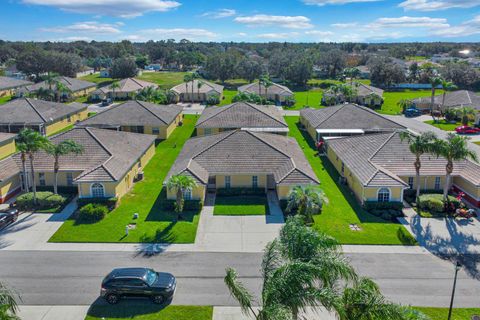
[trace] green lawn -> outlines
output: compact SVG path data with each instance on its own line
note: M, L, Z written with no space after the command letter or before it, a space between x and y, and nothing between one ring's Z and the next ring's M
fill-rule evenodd
M454 131L457 127L462 125L462 123L461 122L453 123L449 123L444 120L440 120L439 122L436 122L432 120L428 120L430 121L425 121L425 123L429 124L438 128L445 131ZM473 123L472 123L469 125L473 125Z
M237 94L237 91L233 90L224 90L223 93L223 98L219 105L220 106L222 106L227 105L232 103L232 102L233 97Z
M146 81L152 82L157 84L160 88L165 89L170 89L175 86L179 84L184 83L183 79L187 72L165 72L161 71L159 72L143 72L141 76L135 77L137 78Z
M312 89L308 91L296 91L294 92L294 96L296 101L295 105L291 108L284 108L287 110L296 110L304 108L305 106L309 106L313 108L321 108L321 101L323 93L322 89L316 89Z
M285 117L290 129L289 135L296 138L300 146L303 150L314 171L321 182L321 186L329 200L329 204L324 207L322 214L314 217L314 228L323 231L339 240L342 244L397 245L403 244L398 235L400 233L407 233L400 224L393 223L374 216L363 210L351 191L346 186L337 184L338 174L333 166L326 157L319 158L315 156L316 152L314 148L313 141L308 135L308 133L300 131L297 125L299 117ZM361 229L361 231L350 231L349 224L357 224Z
M89 98L89 96L80 96L82 97L77 97L74 101L74 102L83 103L87 103Z
M264 215L268 213L268 202L266 196L256 196L250 195L248 196L217 196L215 202L214 215Z
M89 75L85 76L79 78L82 80L83 80L96 83L98 87L109 85L114 80L111 78L101 78L99 73L96 73L94 74Z
M379 111L380 113L389 114L394 114L392 115L400 114L402 110L397 104L401 99L408 99L412 100L416 98L430 96L431 94L431 90L404 90L402 91L388 92L384 92L384 103ZM435 94L442 94L442 90L437 90Z
M425 61L427 58L425 56L408 56L407 55L406 60L411 61L418 61L416 62Z
M448 315L448 308L441 308L419 307L413 307L420 311L429 316L431 320L443 320L447 319ZM480 308L454 308L452 311L452 320L471 320L472 315L480 315Z
M475 144L480 145L480 142L474 142Z
M4 104L9 101L11 100L11 96L2 96L4 97L0 97L0 105L3 104Z
M122 301L117 305L92 305L89 310L85 319L86 320L155 320L211 320L213 315L213 307L209 306L169 306L165 307L156 305L149 302L143 302L137 301L130 303Z
M162 209L162 202L164 198L164 191L162 194L162 184L170 168L186 141L193 134L196 117L186 115L183 126L176 129L168 139L158 144L155 155L144 169L145 177L143 181L136 183L132 190L122 198L119 207L108 214L102 221L92 224L78 224L72 219L67 220L51 238L49 242L127 242L131 243L142 242L189 243L194 243L199 217L198 212L183 212L183 220L177 221L175 212L167 212ZM137 228L129 231L129 235L125 236L125 225L136 221ZM133 213L139 213L139 219L132 220Z

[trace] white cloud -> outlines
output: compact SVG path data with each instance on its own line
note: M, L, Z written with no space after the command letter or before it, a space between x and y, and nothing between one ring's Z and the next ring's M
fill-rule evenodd
M310 19L304 16L277 16L273 15L257 14L259 15L236 17L234 21L250 26L273 26L294 29L306 29L311 28L314 26L310 23Z
M319 6L330 5L339 5L351 3L357 3L372 2L383 1L381 0L303 0L304 3L308 5L315 5Z
M268 33L258 34L257 37L263 39L275 40L288 39L295 37L298 37L300 34L297 32L288 32L286 33Z
M306 35L321 36L321 37L330 36L334 34L333 32L329 31L312 30L304 32Z
M122 17L127 18L136 17L148 12L165 12L176 8L181 5L179 2L171 0L67 0L22 0L25 4L42 5L56 7L68 11L86 14L97 14Z
M398 5L406 10L430 11L443 10L454 8L471 8L480 5L480 0L406 0Z
M241 32L239 32L235 34L236 36L243 37L247 36L247 33Z
M353 22L351 23L339 23L331 24L331 27L338 28L351 28L357 26L358 24L357 22Z
M189 28L173 28L169 29L165 28L157 28L155 29L146 29L137 31L134 35L129 35L123 38L128 40L137 41L160 40L174 39L176 40L187 39L193 41L209 41L215 39L219 35L211 31L205 29Z
M416 17L402 16L404 17L392 18L380 18L376 20L372 23L366 26L373 28L443 28L451 26L447 23L447 19L441 18L420 17Z
M204 17L209 17L215 19L217 19L229 17L236 15L236 10L232 9L219 9L219 10L208 12L203 13L201 16Z
M455 26L434 30L430 33L433 35L448 38L453 37L469 36L473 35L480 34L480 14L473 19L462 23L462 24Z
M104 24L93 21L89 21L85 22L78 22L71 25L65 26L61 26L46 28L42 28L39 30L43 32L66 33L72 32L79 33L104 34L111 34L120 33L121 31L117 28L118 24Z

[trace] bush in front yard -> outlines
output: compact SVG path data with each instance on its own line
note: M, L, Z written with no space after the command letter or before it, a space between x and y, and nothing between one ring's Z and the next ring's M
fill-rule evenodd
M265 193L265 189L263 188L222 188L217 190L217 196L237 196L256 195L264 195Z
M390 220L395 221L399 217L403 216L402 208L403 210L403 203L399 202L375 202L372 201L364 203L364 209L370 213L385 220Z
M417 206L421 210L429 211L435 213L445 213L445 202L442 194L424 194L419 196L419 200ZM456 209L460 207L460 201L454 197L448 196L449 201L454 207Z
M203 202L199 200L185 200L184 203L184 211L201 211L203 207ZM175 200L169 200L167 199L162 202L162 209L168 211L174 211L176 202Z
M80 208L79 212L77 216L77 221L81 222L90 223L97 222L103 219L109 211L106 205L95 203L89 203Z
M112 198L79 198L77 201L78 206L81 207L87 204L93 203L98 204L102 204L106 206L111 209L115 208L116 205L118 201L118 198L114 197L110 197Z
M33 192L26 193L19 196L16 200L17 205L20 210L30 210L35 208L38 209L45 209L56 208L62 206L66 202L67 198L57 194L50 192L46 191L44 192L37 192L37 204L38 205L34 206L33 201Z

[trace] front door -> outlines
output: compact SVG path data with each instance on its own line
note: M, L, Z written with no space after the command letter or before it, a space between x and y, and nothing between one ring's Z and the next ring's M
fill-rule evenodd
M268 175L267 178L267 186L268 190L274 190L275 188L275 183L274 176L272 175Z
M216 189L216 176L210 176L208 180L208 189Z

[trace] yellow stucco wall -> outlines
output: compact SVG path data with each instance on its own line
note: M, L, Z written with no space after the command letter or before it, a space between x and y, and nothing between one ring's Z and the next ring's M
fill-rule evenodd
M437 176L420 176L420 187L422 191L429 190L435 190L435 180ZM440 188L436 190L443 190L444 185L445 181L445 176L438 176L440 179ZM417 184L415 175L414 177L413 175L413 189L416 189ZM408 176L401 176L400 178L407 183L409 178Z
M38 171L35 172L36 175L35 182L36 186L41 186L40 181L40 177L42 173L45 177L44 182L45 180L45 186L53 186L54 184L54 175L53 171L44 172ZM81 171L59 171L58 176L58 185L61 186L68 186L67 179L67 173L70 172L72 173L73 180L74 179L81 173ZM73 183L71 186L75 186Z
M233 188L252 188L252 177L255 175L231 175L230 182L230 187ZM217 175L216 178L216 185L217 189L221 188L225 188L225 175ZM265 188L266 186L266 182L267 180L266 175L256 175L258 178L258 188Z
M88 110L86 109L74 114L73 114L69 117L65 117L55 122L48 125L47 124L46 131L46 135L48 136L53 134L71 125L74 125L77 121L81 121L87 119L88 117Z
M196 128L197 136L202 136L206 135L206 129L204 128ZM218 128L211 128L209 134L215 134L224 131Z
M377 201L378 199L378 193L381 188L382 187L376 187L372 188L364 188L364 201ZM401 187L387 187L390 191L390 201L394 202L398 202L402 201L403 188Z
M8 140L2 143L0 143L0 159L3 159L12 154L16 151L15 144L15 140L13 139L9 140Z
M92 87L87 89L82 90L72 93L73 96L78 97L85 96L96 90L96 87Z
M480 187L474 185L461 177L454 177L453 180L453 184L460 188L463 191L472 197L478 200L480 200Z
M21 187L20 177L18 174L4 181L0 182L0 202L1 204L5 198L10 194L15 192L16 191Z
M192 200L204 200L206 191L206 187L203 185L197 185L192 191ZM167 188L167 199L172 200L176 199L176 191L174 190L168 190Z
M315 128L312 126L310 124L308 120L302 116L300 118L300 122L307 130L307 131L314 141L317 141L317 135L316 128Z

